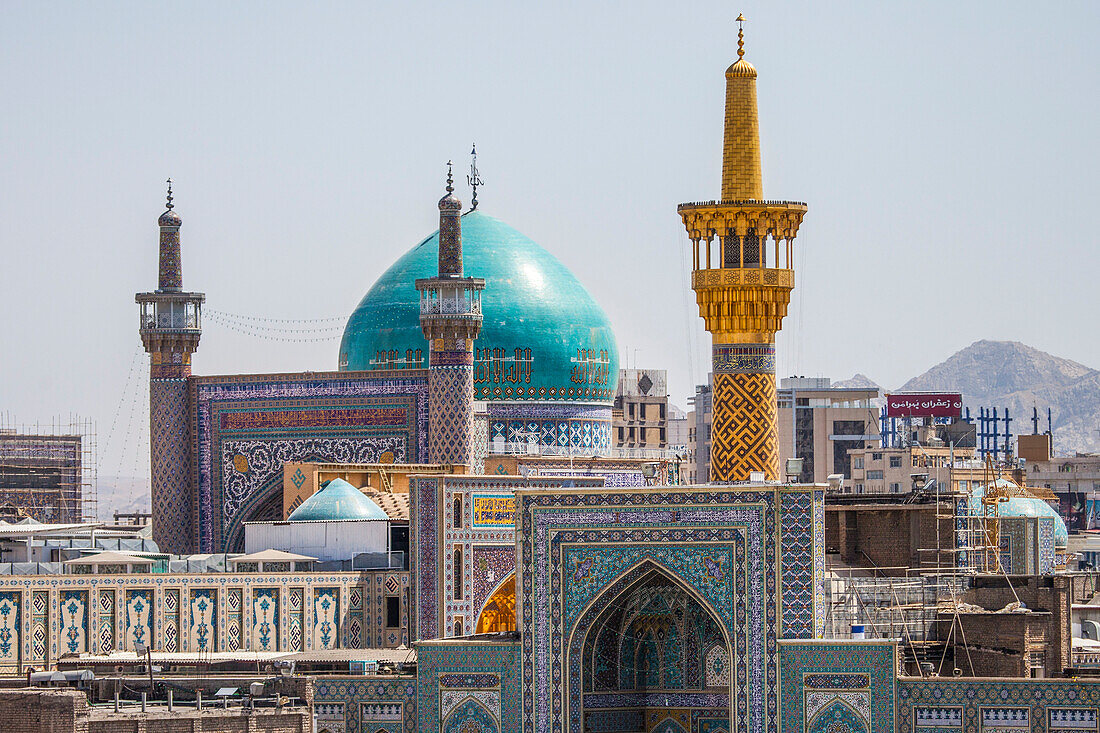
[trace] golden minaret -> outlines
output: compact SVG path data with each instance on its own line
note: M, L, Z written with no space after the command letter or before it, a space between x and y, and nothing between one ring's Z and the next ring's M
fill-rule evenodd
M755 68L744 59L743 15L738 17L738 60L727 69L721 200L681 204L678 209L693 246L692 284L701 315L712 338L713 406L709 480L716 482L748 481L752 472L762 472L766 480L779 480L779 465L775 367L775 334L781 329L794 285L793 242L807 207L803 202L763 200Z

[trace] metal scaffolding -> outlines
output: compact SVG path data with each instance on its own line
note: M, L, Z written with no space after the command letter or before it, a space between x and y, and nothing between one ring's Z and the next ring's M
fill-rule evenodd
M97 438L93 421L70 415L68 419L57 418L48 423L15 425L7 415L0 414L0 519L15 521L28 517L44 523L71 523L96 520L98 512L97 458Z

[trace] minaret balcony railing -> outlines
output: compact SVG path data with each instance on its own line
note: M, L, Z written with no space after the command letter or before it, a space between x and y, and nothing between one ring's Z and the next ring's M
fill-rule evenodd
M764 209L770 208L795 209L800 208L804 210L809 209L805 202L781 200L723 200L719 200L680 203L677 208L678 212L689 210L723 207L759 208Z
M139 301L141 306L139 313L139 329L146 332L155 331L201 331L201 310L199 302L170 300L165 302L156 300Z
M789 269L765 268L716 268L696 270L692 272L692 289L737 286L770 286L790 289L794 287L794 271Z
M434 298L425 296L420 299L420 315L434 315L438 314L447 315L482 315L480 297L444 297Z

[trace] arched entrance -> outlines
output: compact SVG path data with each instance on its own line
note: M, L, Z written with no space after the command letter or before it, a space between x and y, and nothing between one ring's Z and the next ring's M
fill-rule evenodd
M730 731L731 646L720 621L712 609L676 577L650 561L637 579L623 590L612 586L589 607L596 611L583 617L574 634L569 655L581 653L581 695L570 704L579 705L583 731L623 730L670 733L674 731Z
M516 601L515 572L508 576L490 596L482 609L476 625L476 634L512 632L516 630L516 616L515 611Z

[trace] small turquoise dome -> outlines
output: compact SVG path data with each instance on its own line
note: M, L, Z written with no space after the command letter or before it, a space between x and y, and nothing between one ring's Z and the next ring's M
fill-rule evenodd
M307 499L289 515L288 521L330 521L353 520L385 520L390 518L381 508L356 488L342 479L335 479L324 484L320 490Z
M1068 547L1068 531L1064 521L1057 511L1046 502L1038 498L1017 496L1011 498L1006 502L998 503L998 516L1003 518L1008 517L1053 517L1055 526L1054 534L1055 546L1061 548ZM984 494L984 486L975 489L971 496L970 502L972 510L976 513L981 513L981 498ZM1003 482L1011 488L1018 488L1017 485L1004 479L999 479L998 482Z
M475 210L461 217L465 275L487 281L481 297L484 325L475 345L475 399L507 401L532 400L610 403L614 397L618 375L618 348L609 319L587 290L559 260L526 236L501 221ZM340 348L340 370L398 369L426 367L428 348L419 324L419 294L414 285L416 279L436 276L439 238L436 231L397 260L375 283L349 318Z

